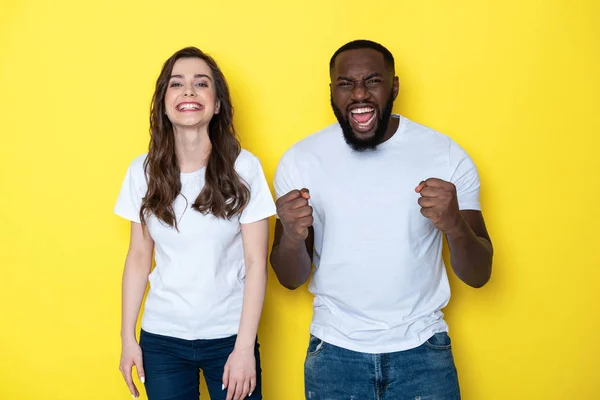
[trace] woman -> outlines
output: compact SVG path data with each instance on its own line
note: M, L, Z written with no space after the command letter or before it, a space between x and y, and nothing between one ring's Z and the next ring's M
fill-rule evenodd
M131 221L130 245L123 274L122 349L120 369L134 398L140 395L132 380L132 368L134 364L150 400L173 399L199 399L199 370L203 370L211 399L262 399L259 351L256 336L265 293L268 232L268 218L276 212L259 160L239 146L233 124L233 110L226 80L213 59L196 48L181 49L165 62L157 82L152 104L150 123L151 136L148 154L135 158L128 170L115 209L117 214ZM145 305L139 346L135 337L135 328L147 281L150 288ZM156 265L150 274L153 251Z

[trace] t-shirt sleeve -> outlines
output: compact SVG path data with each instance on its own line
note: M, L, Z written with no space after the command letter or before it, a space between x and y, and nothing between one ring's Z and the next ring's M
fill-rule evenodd
M290 148L282 157L279 162L275 173L274 184L274 188L277 199L293 190L301 189L297 182L295 182L294 171L295 171L294 164L294 149Z
M456 186L459 210L481 210L479 198L480 188L480 181L478 172L474 163L466 151L457 144L451 141L450 154L450 163L452 170L450 181Z
M146 192L146 185L143 167L138 159L131 163L128 169L123 182L121 188L114 210L117 215L134 222L140 223L140 219L139 214L143 198Z
M256 157L252 157L247 175L243 177L249 187L250 193L250 198L248 204L242 212L240 218L240 224L246 224L255 222L274 215L276 211L272 195L267 183L260 161Z

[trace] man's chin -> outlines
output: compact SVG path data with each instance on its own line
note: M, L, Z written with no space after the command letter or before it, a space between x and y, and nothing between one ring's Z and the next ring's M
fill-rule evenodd
M376 134L377 130L377 126L375 128L366 132L356 131L358 130L352 129L352 131L353 135L356 141L361 142L367 142L373 139L373 138Z
M357 132L352 129L348 131L344 131L344 136L346 143L352 147L356 151L360 152L375 149L378 143L376 131L372 132Z

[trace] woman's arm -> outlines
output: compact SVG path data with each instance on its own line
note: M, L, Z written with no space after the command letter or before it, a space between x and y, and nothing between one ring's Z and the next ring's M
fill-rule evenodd
M136 339L135 329L141 305L150 273L154 246L154 242L144 227L139 223L131 222L130 244L125 263L122 281L122 319L121 330L122 348L120 369L132 395L137 398L139 393L132 379L132 366L136 366L139 379L144 383L144 375L141 350Z
M241 228L246 272L242 314L237 338L234 350L230 356L226 365L223 378L223 385L228 388L227 400L245 398L254 390L256 383L256 363L254 355L255 342L265 296L267 276L268 230L268 218L248 224L242 224Z

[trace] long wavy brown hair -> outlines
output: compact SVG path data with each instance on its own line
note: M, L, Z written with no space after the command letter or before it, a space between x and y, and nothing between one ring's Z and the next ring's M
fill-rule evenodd
M241 149L233 123L233 109L229 89L225 78L214 59L195 47L187 47L176 52L164 64L157 80L154 94L152 99L150 117L150 132L151 136L148 155L144 163L148 189L141 206L140 217L142 224L146 224L146 218L152 214L169 226L177 229L177 221L173 207L173 203L181 191L180 170L175 151L175 142L173 126L166 113L164 100L174 65L177 60L184 58L198 58L206 62L212 72L217 101L220 103L219 113L214 115L209 124L208 132L212 147L205 170L205 185L192 205L193 209L204 214L212 214L217 217L229 219L242 212L249 200L250 194L248 187L233 167Z

